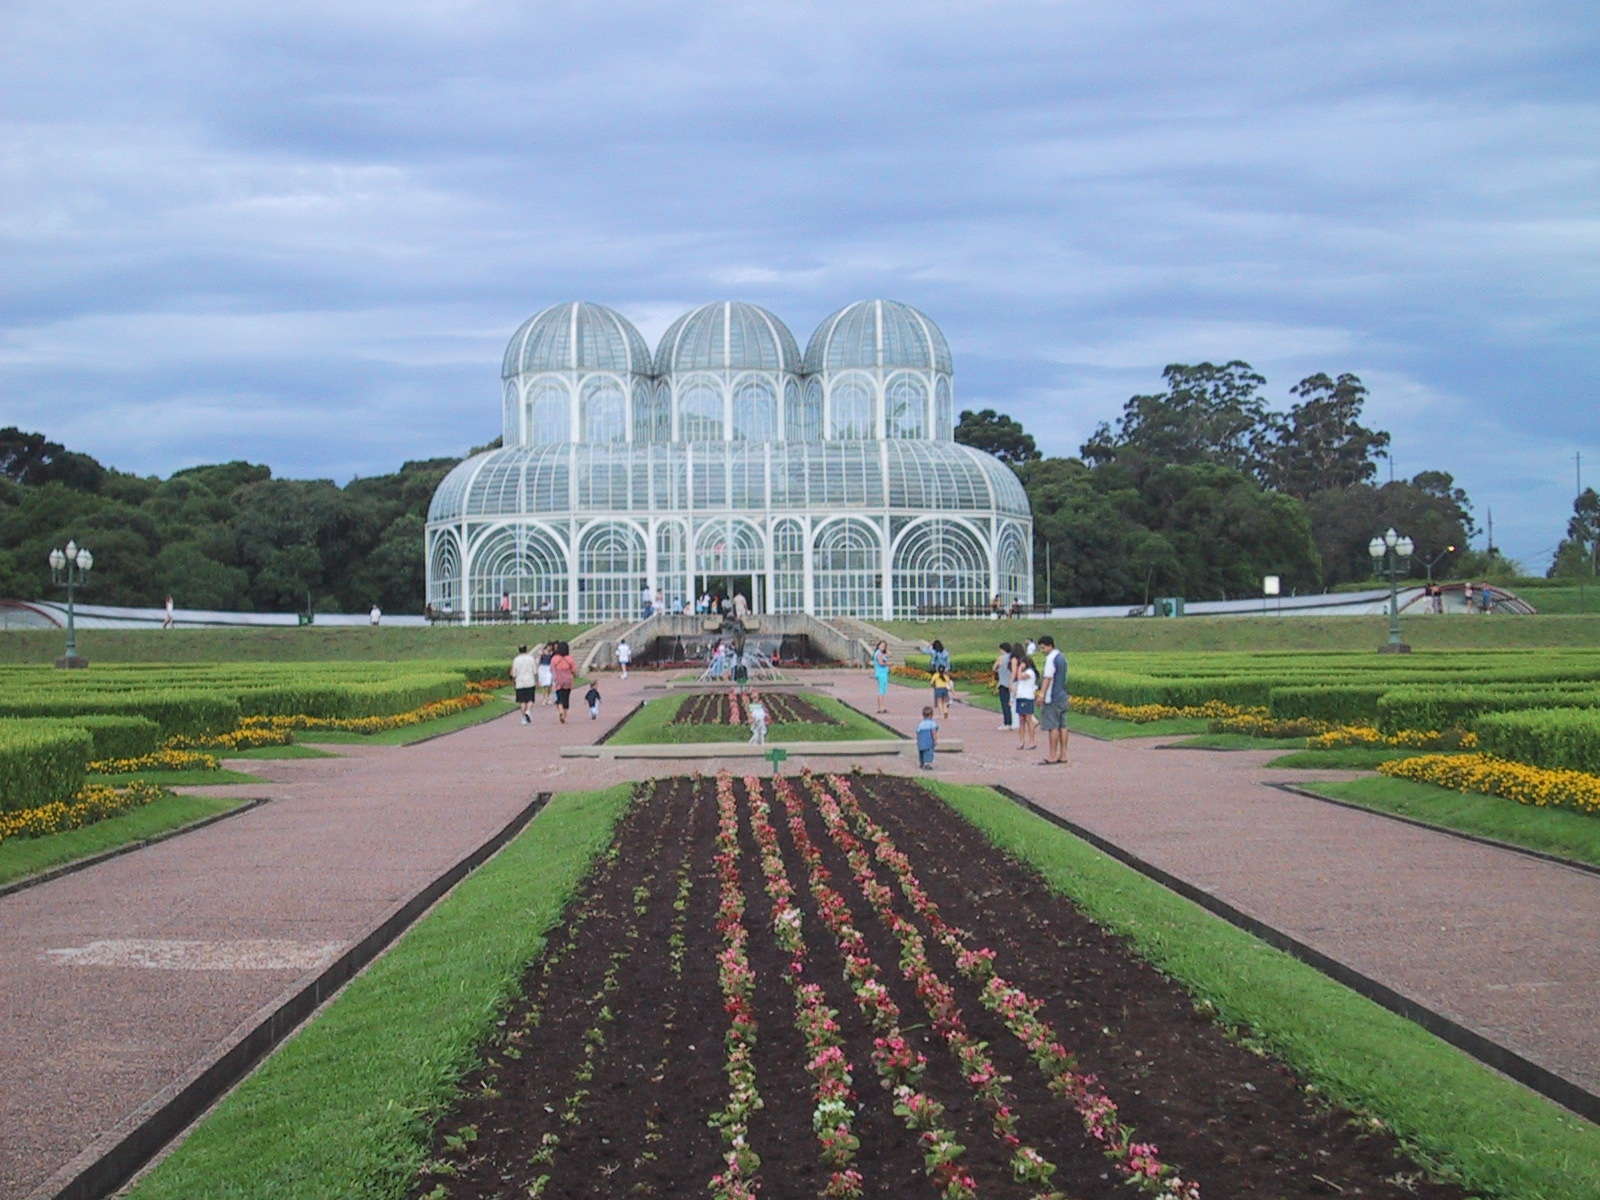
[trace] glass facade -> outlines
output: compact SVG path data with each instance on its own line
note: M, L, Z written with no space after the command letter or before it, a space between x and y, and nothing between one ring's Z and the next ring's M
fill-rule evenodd
M516 330L502 364L503 447L464 461L441 482L430 505L425 555L428 603L436 609L486 615L507 591L519 607L554 610L567 620L600 620L639 612L639 590L648 585L675 607L707 588L743 590L759 611L805 611L882 618L950 608L986 608L991 595L1028 602L1032 599L1031 515L1019 480L998 459L955 442L951 354L939 328L911 306L876 299L848 305L822 322L802 355L790 331L771 312L739 301L707 304L672 322L653 356L627 318L603 306L575 301L545 309Z

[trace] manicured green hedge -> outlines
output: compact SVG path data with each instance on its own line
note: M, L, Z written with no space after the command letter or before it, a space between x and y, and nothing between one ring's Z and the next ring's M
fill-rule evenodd
M222 732L237 727L241 709L234 699L219 692L194 690L131 690L124 694L97 691L76 695L62 695L48 688L33 693L12 691L0 692L0 717L39 717L68 718L92 715L132 715L146 717L156 724L164 738L179 734L198 735Z
M1278 719L1304 718L1341 723L1365 723L1371 721L1378 701L1391 687L1386 685L1371 685L1282 686L1271 688L1268 705L1271 715Z
M162 741L161 731L154 721L146 717L131 715L94 714L68 719L67 723L88 730L92 740L91 759L132 758L155 751Z
M393 715L439 700L462 695L465 679L457 673L431 673L372 682L307 681L303 683L244 688L238 694L239 706L245 715L303 715L334 719Z
M1521 712L1496 713L1479 718L1474 724L1482 750L1500 757L1545 768L1560 768L1600 774L1600 711L1593 708L1548 708Z
M1494 713L1537 709L1600 705L1600 689L1578 684L1572 687L1530 686L1494 687L1464 683L1461 687L1444 690L1433 686L1396 688L1383 695L1377 703L1378 726L1389 733L1402 729L1437 730L1469 727L1476 718Z
M0 810L11 811L38 807L52 802L68 800L82 785L93 742L87 730L54 722L0 721Z

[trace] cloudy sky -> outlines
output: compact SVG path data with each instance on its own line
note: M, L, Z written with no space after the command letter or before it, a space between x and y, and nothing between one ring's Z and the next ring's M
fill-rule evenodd
M1600 481L1600 21L1591 2L1024 2L693 5L472 0L165 0L160 4L11 0L0 8L0 423L32 428L123 469L154 473L234 457L269 463L279 475L338 478L392 471L403 459L460 453L498 433L498 356L514 327L548 302L584 297L620 308L652 341L678 312L709 299L742 298L775 310L804 341L821 317L853 299L883 295L916 304L943 326L956 354L958 406L1009 411L1052 453L1069 454L1134 392L1157 390L1165 363L1244 358L1266 376L1275 405L1307 373L1354 371L1372 388L1367 422L1394 432L1395 472L1452 471L1509 554L1541 571L1569 516L1577 452L1588 484Z

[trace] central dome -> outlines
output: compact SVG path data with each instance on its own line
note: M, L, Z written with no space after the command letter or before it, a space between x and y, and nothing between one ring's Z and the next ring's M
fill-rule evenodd
M801 358L795 337L778 317L757 305L734 301L707 303L676 319L662 337L655 361L656 374L664 376L696 370L757 370L799 372Z
M854 302L829 316L819 325L806 348L803 370L809 374L858 368L910 368L950 373L952 369L951 353L941 330L915 307L900 302L880 299Z
M547 371L606 371L624 374L651 374L652 362L648 346L635 327L624 316L605 306L589 302L574 301L552 305L527 320L511 337L503 361L502 377L509 380L519 375Z

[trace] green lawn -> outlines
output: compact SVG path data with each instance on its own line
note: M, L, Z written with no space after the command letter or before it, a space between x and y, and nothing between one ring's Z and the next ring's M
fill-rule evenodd
M284 745L269 745L225 755L228 759L267 760L335 757L332 752L309 745L292 743Z
M668 696L651 700L608 739L609 745L665 744L744 741L749 739L749 726L720 724L694 724L674 725L670 723L688 696ZM800 741L891 740L897 736L834 697L811 693L798 693L837 720L840 724L776 723L768 727L768 742L772 744Z
M466 879L202 1120L189 1137L131 1190L135 1200L303 1200L313 1196L371 1200L402 1196L425 1158L431 1118L448 1103L458 1077L474 1063L476 1051L588 869L608 842L631 793L631 784L600 791L560 794L496 856Z
M1204 733L1197 736L1185 738L1173 744L1186 748L1222 750L1284 749L1305 749L1306 741L1305 737L1283 738L1270 738L1234 733Z
M1387 640L1387 618L1376 616L1230 617L1056 619L907 621L875 622L895 635L924 643L939 638L952 653L997 652L998 643L1050 633L1068 654L1080 651L1374 651ZM1581 614L1557 614L1533 619L1509 616L1442 618L1401 616L1404 640L1419 650L1545 647L1592 647L1600 643L1600 611ZM1530 601L1539 607L1539 592L1530 592Z
M1521 1200L1591 1200L1600 1194L1600 1129L1496 1073L1417 1027L1179 897L987 788L930 782L931 787L1004 850L1034 867L1054 888L1073 899L1096 921L1127 938L1136 951L1177 980L1226 1025L1247 1030L1250 1041L1278 1057L1330 1099L1381 1119L1423 1159L1485 1194Z
M12 838L0 844L0 884L9 883L33 874L161 834L239 806L242 799L172 795L162 798L142 807L79 829L33 838Z
M1193 734L1207 729L1209 721L1203 718L1171 718L1143 723L1101 717L1069 711L1067 725L1070 732L1077 732L1108 740Z
M1460 793L1430 784L1381 776L1342 783L1314 781L1298 785L1317 793L1382 812L1391 813L1452 829L1498 840L1600 866L1600 817L1563 809L1526 806L1507 799L1475 793Z
M372 734L333 730L297 730L294 737L309 744L350 744L407 745L435 736L490 721L512 712L516 707L513 701L497 693L482 706L471 708L429 721Z
M227 785L260 782L260 777L227 769L206 770L202 769L182 769L178 770L150 770L138 772L117 774L89 775L85 782L119 786L134 782L147 782L158 786L217 785Z
M534 645L549 640L573 640L587 625L479 625L471 628L335 626L150 630L78 630L78 651L91 662L116 662L315 661L471 660L503 656L507 664L520 644ZM61 654L64 634L59 630L9 630L0 636L0 662L48 664Z
M1267 766L1303 769L1374 769L1383 762L1416 756L1419 752L1415 750L1376 746L1353 746L1321 750L1300 750L1274 758Z

